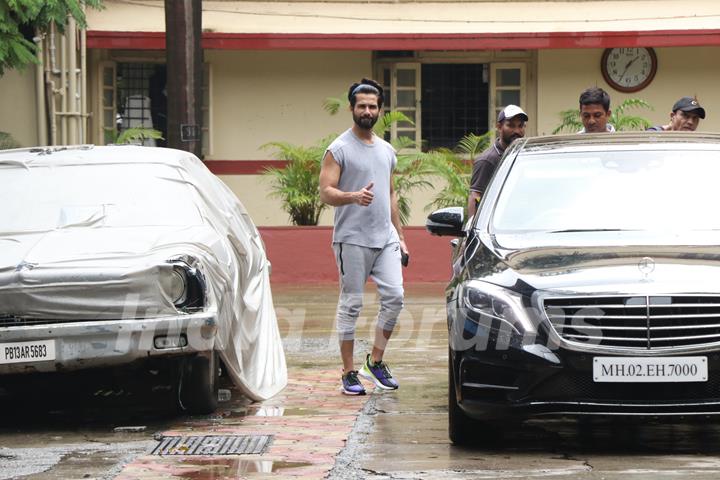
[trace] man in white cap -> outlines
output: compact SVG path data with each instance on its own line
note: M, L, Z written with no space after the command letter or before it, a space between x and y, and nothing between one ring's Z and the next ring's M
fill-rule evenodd
M468 216L474 216L478 203L499 163L500 159L507 148L514 140L525 136L525 127L529 116L517 105L508 105L499 112L496 125L497 137L493 144L474 160L468 202Z

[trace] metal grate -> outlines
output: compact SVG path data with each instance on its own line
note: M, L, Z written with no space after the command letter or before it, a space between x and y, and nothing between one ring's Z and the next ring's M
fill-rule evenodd
M272 435L245 435L241 436L231 435L214 435L212 436L170 436L162 437L157 447L152 451L150 455L227 455L250 454L263 454L274 439Z
M680 295L676 296L616 296L548 298L543 301L544 312L557 333L567 341L591 345L618 347L629 349L658 349L720 342L720 297L697 295Z

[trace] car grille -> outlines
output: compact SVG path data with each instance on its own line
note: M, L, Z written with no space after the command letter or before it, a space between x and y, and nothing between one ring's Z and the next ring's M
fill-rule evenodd
M663 402L712 401L720 401L720 377L711 375L709 381L693 383L597 383L592 381L592 372L566 372L554 376L542 382L530 390L528 398L534 401L609 401L622 402L629 405L633 402L649 402L659 404Z
M720 297L695 295L667 296L584 296L543 299L543 309L551 324L560 337L568 341L590 345L639 349L659 349L680 346L692 346L720 342Z

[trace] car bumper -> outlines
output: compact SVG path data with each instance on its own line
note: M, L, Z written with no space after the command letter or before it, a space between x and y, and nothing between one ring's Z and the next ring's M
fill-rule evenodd
M708 362L708 380L703 382L600 383L593 380L593 360L597 355L561 349L552 351L542 348L511 346L503 350L488 349L484 351L467 350L451 353L458 404L467 415L482 420L494 420L506 418L521 419L544 415L562 415L675 416L720 415L720 351L714 350L694 354L706 357Z
M0 374L68 371L99 367L110 367L128 364L145 358L188 354L213 351L218 330L216 316L214 312L162 318L101 321L89 321L0 328ZM52 357L45 355L50 349L53 353Z

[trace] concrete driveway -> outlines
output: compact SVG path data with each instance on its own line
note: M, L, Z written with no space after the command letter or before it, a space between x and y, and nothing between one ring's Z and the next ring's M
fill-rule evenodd
M274 286L275 301L289 364L290 383L283 393L268 401L252 404L225 384L224 399L214 415L189 417L168 410L156 390L151 401L129 389L97 389L91 397L72 397L70 385L51 398L36 398L24 404L3 405L0 432L0 478L61 479L101 478L144 479L326 478L337 479L430 479L519 478L642 479L677 478L716 479L720 474L720 427L707 423L679 424L652 423L629 425L601 421L580 423L567 420L537 421L518 427L508 427L503 438L487 442L490 446L463 448L452 447L447 438L447 344L443 284L408 285L406 307L385 358L402 386L395 392L373 392L363 397L346 397L339 393L340 362L333 322L337 293L336 285ZM371 346L370 341L377 304L373 289L369 288L358 330L357 366ZM229 438L270 439L255 453L228 455L201 452L214 452L211 442ZM177 436L187 441L162 450L162 445Z

